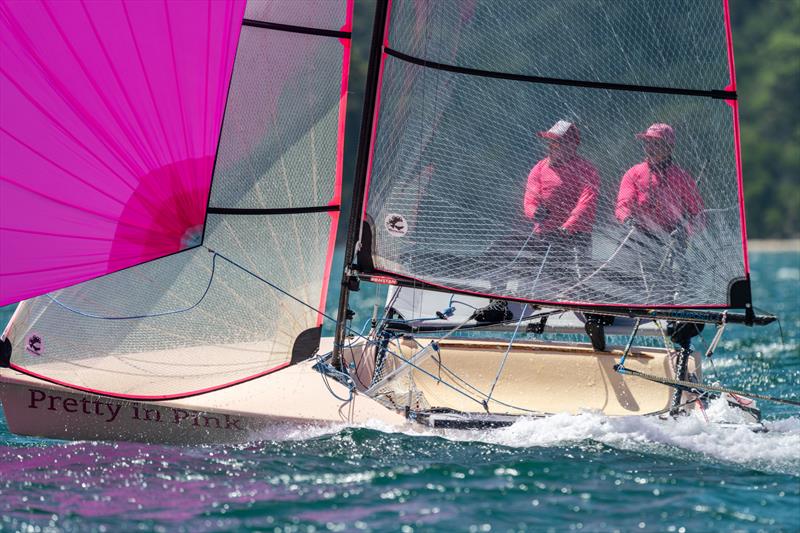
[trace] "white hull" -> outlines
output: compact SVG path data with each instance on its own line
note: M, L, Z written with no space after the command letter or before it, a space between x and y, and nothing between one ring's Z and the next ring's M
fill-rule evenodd
M469 413L489 413L499 415L542 415L560 413L576 413L586 410L598 411L610 416L645 415L669 409L673 388L632 376L623 376L613 369L623 352L621 347L610 347L608 352L595 352L589 343L563 343L536 341L516 341L506 358L507 341L455 339L439 342L441 365L437 355L415 361L416 368L384 386L372 384L370 390L378 400L399 410L443 409ZM626 360L626 368L661 377L674 378L674 362L665 349L633 347ZM403 358L410 360L419 349L415 342L402 342L399 351ZM372 364L350 364L361 371L358 381L363 385L369 382ZM696 352L689 362L689 373L701 380L699 358ZM387 374L399 366L397 359L392 358L383 374ZM477 400L487 400L485 407ZM485 398L491 390L491 399Z
M338 401L327 388L320 373L313 369L314 360L308 360L265 376L220 390L178 400L149 402L129 401L97 396L56 385L7 369L0 369L0 398L10 430L16 434L60 439L132 441L183 444L244 442L286 436L302 427L376 423L388 428L407 429L410 425L402 413L406 410L442 409L479 416L488 415L485 408L432 377L440 374L437 360L427 358L405 378L413 380L415 404L403 404L411 395L397 394L387 402L386 394L375 396L381 403L358 391L351 402ZM673 389L634 377L622 376L612 369L621 354L619 348L608 352L594 352L589 345L534 342L515 342L488 406L489 414L507 418L511 415L534 415L592 410L611 416L642 415L669 408ZM443 364L473 386L472 390L461 387L466 393L489 390L505 351L505 342L485 340L450 340L440 343ZM670 356L664 349L634 348L628 357L626 367L665 377L673 377ZM349 388L328 377L328 386L341 398L349 397ZM401 349L403 357L411 357L416 348L409 343ZM369 374L375 366L367 363L351 365ZM689 369L695 373L696 356ZM362 374L361 385L370 378Z
M355 395L352 402L344 404L334 398L327 389L320 374L311 368L315 361L306 361L266 376L225 389L184 399L153 402L127 401L87 394L48 383L8 369L0 369L0 398L9 428L15 434L71 440L104 440L150 442L181 444L245 442L284 435L305 426L323 426L377 422L392 427L402 427L406 422L402 416L386 409L362 394ZM330 379L329 386L342 398L348 397L348 389Z

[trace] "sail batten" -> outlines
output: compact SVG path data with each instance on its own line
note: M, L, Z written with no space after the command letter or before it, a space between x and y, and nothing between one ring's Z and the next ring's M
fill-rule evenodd
M405 54L388 47L383 50L388 55L415 64L444 71L491 78L566 86L625 91L699 96L727 100L737 100L737 93L732 90L698 89L677 87L628 84L586 80L548 77L496 71L470 68L449 64L439 63Z

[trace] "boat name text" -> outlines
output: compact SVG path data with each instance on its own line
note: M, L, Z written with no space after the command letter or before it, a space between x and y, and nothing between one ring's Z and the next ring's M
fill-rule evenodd
M101 399L77 398L56 395L36 389L28 389L30 394L29 409L40 409L100 417L108 424L123 419L127 419L153 423L169 423L187 427L196 427L205 429L244 430L242 419L226 414L210 414L177 408L160 406L146 407L139 405L127 403L118 403Z

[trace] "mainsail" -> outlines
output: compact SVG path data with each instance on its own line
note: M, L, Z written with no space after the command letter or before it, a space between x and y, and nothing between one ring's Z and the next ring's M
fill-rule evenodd
M49 109L47 95L29 95L31 114L68 140L100 125L114 127L130 145L104 144L81 151L52 139L35 147L37 179L16 180L29 196L47 198L29 209L3 210L3 235L13 231L25 236L66 234L76 242L106 241L108 253L78 248L50 252L43 240L39 251L3 244L3 302L59 289L21 303L5 335L13 346L12 368L70 387L124 398L165 399L201 393L244 381L286 367L298 354L307 357L317 348L332 258L339 207L352 4L348 1L304 3L285 1L150 3L146 2L62 3L64 10L77 15L48 18L61 29L59 38L36 45L36 55L19 53L42 23L41 17L22 16L30 4L3 3L3 22L16 30L3 35L4 80L17 84L54 63L68 50L72 58L40 83L59 90L61 78L74 81L73 96L62 108ZM120 178L103 164L110 159L142 164L153 158L156 175L127 195L118 192ZM81 269L39 282L37 270L63 271L64 261L97 263L96 270ZM77 210L89 213L83 219L54 211L60 194L82 199ZM16 156L24 150L3 138L3 178L16 176L5 152ZM3 132L29 127L6 108L4 84ZM150 212L152 231L143 237L126 220ZM145 115L128 109L138 99L155 102ZM18 257L24 253L46 256L41 268ZM107 218L111 231L98 236L94 229L97 218ZM158 247L164 233L180 235L179 244ZM98 208L98 196L111 196L108 205L122 204L115 211ZM127 80L118 73L146 65L147 75L134 70ZM22 264L29 279L10 282ZM198 183L185 201L183 182ZM176 215L187 205L192 209L186 223ZM64 183L59 194L47 185L60 180ZM98 111L86 106L94 99L104 105ZM35 8L48 13L53 7L43 2ZM82 129L62 124L72 118ZM177 68L189 81L171 75ZM108 55L113 44L120 56ZM121 234L125 247L117 254ZM158 100L159 89L170 98Z
M685 0L667 3L638 0L586 2L513 1L395 0L388 9L374 116L374 129L364 183L364 227L360 236L359 270L371 280L555 305L665 308L750 307L733 58L726 0ZM578 155L598 172L591 194L565 190L549 197L533 184L532 169L547 158L546 137L563 135L570 123L578 130ZM659 135L674 147L671 157L656 161L644 153L641 139ZM629 217L623 204L633 196L656 222ZM581 202L592 205L581 223L559 225ZM624 174L643 174L653 184L622 183Z

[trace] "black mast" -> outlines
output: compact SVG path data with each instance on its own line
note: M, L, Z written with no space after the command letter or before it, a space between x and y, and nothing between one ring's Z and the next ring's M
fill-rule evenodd
M377 0L376 4L366 80L366 84L358 148L350 214L344 260L344 269L341 286L333 351L333 366L341 366L341 350L346 334L346 324L348 317L349 291L358 289L358 278L353 275L352 264L355 260L356 246L362 222L363 205L368 165L371 151L371 137L373 128L375 103L377 96L379 75L385 31L385 25L388 7L388 0Z

